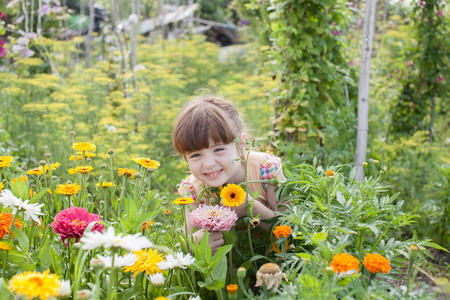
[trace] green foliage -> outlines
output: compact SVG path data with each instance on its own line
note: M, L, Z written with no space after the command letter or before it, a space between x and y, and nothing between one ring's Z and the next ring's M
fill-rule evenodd
M444 104L449 95L446 80L448 80L449 70L450 45L447 37L448 35L447 22L443 14L446 3L438 0L431 1L422 1L414 2L414 8L412 11L411 18L414 23L416 44L410 45L411 48L407 54L408 62L408 75L404 78L403 87L397 103L395 105L392 128L393 126L393 135L410 135L417 131L429 129L430 133L430 140L433 133L433 123L436 112L444 114L447 109ZM443 99L440 105L437 99Z
M266 2L252 1L246 6L251 10L257 10L266 31L270 32L271 50L267 52L266 65L268 72L279 78L279 84L277 92L275 125L272 139L275 145L283 141L296 141L305 142L310 153L326 144L326 132L328 127L332 127L335 120L331 120L330 113L344 109L346 105L354 109L355 77L344 54L347 43L345 36L350 18L350 13L343 2L321 1L313 0L311 1L274 1Z

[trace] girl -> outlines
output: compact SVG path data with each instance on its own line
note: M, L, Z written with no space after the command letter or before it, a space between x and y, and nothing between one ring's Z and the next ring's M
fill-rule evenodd
M191 197L200 204L205 203L209 204L209 198L197 199L197 195L206 187L221 187L230 183L239 184L245 181L245 166L241 159L247 158L247 153L242 153L241 149L245 149L246 141L246 135L244 131L244 124L235 107L230 103L218 97L210 95L192 99L182 110L178 116L173 131L173 144L175 149L188 163L191 173L186 179L181 181L178 193L183 197ZM248 181L263 180L274 178L284 180L280 158L270 154L251 151L248 156L247 169ZM268 183L248 183L249 192L258 192L259 196L255 199L252 217L259 215L261 220L273 218L277 207L276 191L277 187ZM224 243L222 232L211 232L209 243L214 254ZM247 205L245 201L241 206L233 207L239 218L247 216ZM193 226L190 221L190 210L186 208L186 218L188 234L192 234ZM194 241L200 241L204 233L204 229L193 233ZM261 222L260 227L269 232L270 224ZM237 136L240 140L239 144L234 141ZM195 209L195 203L190 206Z

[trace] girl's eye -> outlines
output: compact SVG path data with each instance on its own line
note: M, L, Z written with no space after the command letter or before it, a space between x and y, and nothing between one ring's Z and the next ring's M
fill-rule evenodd
M193 158L200 157L200 154L196 153L191 155L190 154L189 158Z
M224 148L217 148L216 147L215 152L219 152L225 150Z

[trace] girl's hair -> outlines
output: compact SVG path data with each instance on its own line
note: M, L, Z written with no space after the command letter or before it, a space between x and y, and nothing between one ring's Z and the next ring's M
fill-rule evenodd
M244 124L236 108L230 103L221 98L211 95L207 95L194 98L186 104L179 114L175 123L173 130L172 138L174 147L177 152L183 155L190 152L194 152L209 147L210 138L216 143L222 143L227 144L233 142L236 136L240 136L244 129Z

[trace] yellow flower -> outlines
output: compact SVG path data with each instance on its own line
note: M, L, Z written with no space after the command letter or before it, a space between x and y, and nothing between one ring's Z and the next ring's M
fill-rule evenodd
M22 175L21 174L20 179L24 182L28 181L28 178L26 176Z
M226 287L226 288L229 294L233 294L232 295L237 293L238 289L238 286L235 284L231 284Z
M86 158L95 157L96 155L96 154L89 152L85 152L85 156ZM83 156L82 157L83 153L84 152L77 152L77 157L76 159L78 160L82 160ZM75 157L73 154L72 156L70 156L69 160L71 161L75 161Z
M56 190L56 193L59 194L70 196L80 192L79 191L81 190L81 186L79 184L75 183L67 183L63 184L59 184Z
M16 183L18 179L16 178L14 178L11 180L14 185ZM0 186L3 187L3 186L4 185ZM1 192L1 188L0 190ZM0 184L1 184L1 183L0 182Z
M72 147L76 150L82 152L92 151L96 151L96 146L93 144L86 142L83 142L79 143L74 143Z
M149 220L149 221L144 222L141 227L141 232L143 232L145 230L149 230L150 228L150 226L154 224L154 221L153 220Z
M35 168L28 171L27 170L27 175L37 175L35 176L43 175L44 173L43 169L41 168L43 167L38 167L40 168Z
M161 296L156 298L154 299L156 300L169 300L171 299Z
M359 263L358 259L353 256L346 253L342 253L334 256L330 265L335 273L344 273L351 270L354 270L358 272L360 271L359 267Z
M36 194L35 190L33 193L32 187L31 189L30 187L29 194L30 198L34 197Z
M144 158L140 157L142 158L132 158L133 161L137 163L143 167L147 169L151 169L155 170L159 168L160 164L160 162L152 160L148 158Z
M118 171L118 175L121 176L125 175L127 176L131 176L129 177L134 178L134 171L131 169L123 168L119 168Z
M164 209L164 214L168 215L171 214L171 210L167 209L165 211Z
M0 250L4 251L8 251L12 249L13 248L9 245L3 242L0 242Z
M75 170L72 168L71 167L68 171L69 174L72 175L76 175L77 174Z
M58 162L55 163L50 165L50 170L56 170L60 165L60 163Z
M106 188L114 186L114 183L110 182L102 182L101 188L102 186L102 188ZM100 183L98 183L96 184L97 188L100 188Z
M0 182L0 193L4 187L3 183Z
M278 247L275 242L273 243L272 244L272 250L277 253L281 253L282 251L282 249L278 248ZM285 251L287 251L289 247L289 242L290 241L286 240L285 245Z
M388 273L391 270L390 261L384 257L379 254L375 253L374 254L368 253L367 253L364 259L363 263L366 269L370 272L374 274L380 272L384 273Z
M12 163L13 157L11 156L0 156L0 169L6 167L10 167L11 161Z
M89 166L79 166L74 169L74 171L82 174L88 173L93 170L93 167Z
M189 197L186 197L182 198L178 198L172 202L175 204L180 205L184 205L189 204L194 202L195 201L191 198Z
M234 184L228 184L227 186L223 188L220 194L221 199L222 198L224 206L235 206L235 207L239 206L244 202L246 195L245 190L244 192L243 188L238 185Z
M131 266L124 267L124 272L134 272L133 277L136 277L139 272L144 272L150 275L153 275L157 273L163 273L163 271L158 268L157 264L163 260L164 256L156 250L149 248L148 250L132 251L137 257L135 264Z
M331 170L327 170L326 173L326 177L333 177L335 173L333 173L335 172Z
M35 298L39 297L40 299L44 300L50 297L54 297L58 295L60 288L61 283L58 276L55 274L49 274L49 270L40 273L35 271L30 271L19 274L12 277L9 283L9 288L19 295L24 296L28 298Z
M277 225L273 231L273 232L277 239L278 238L281 236L284 236L282 237L287 238L291 233L291 227L286 225L279 225L278 227Z

